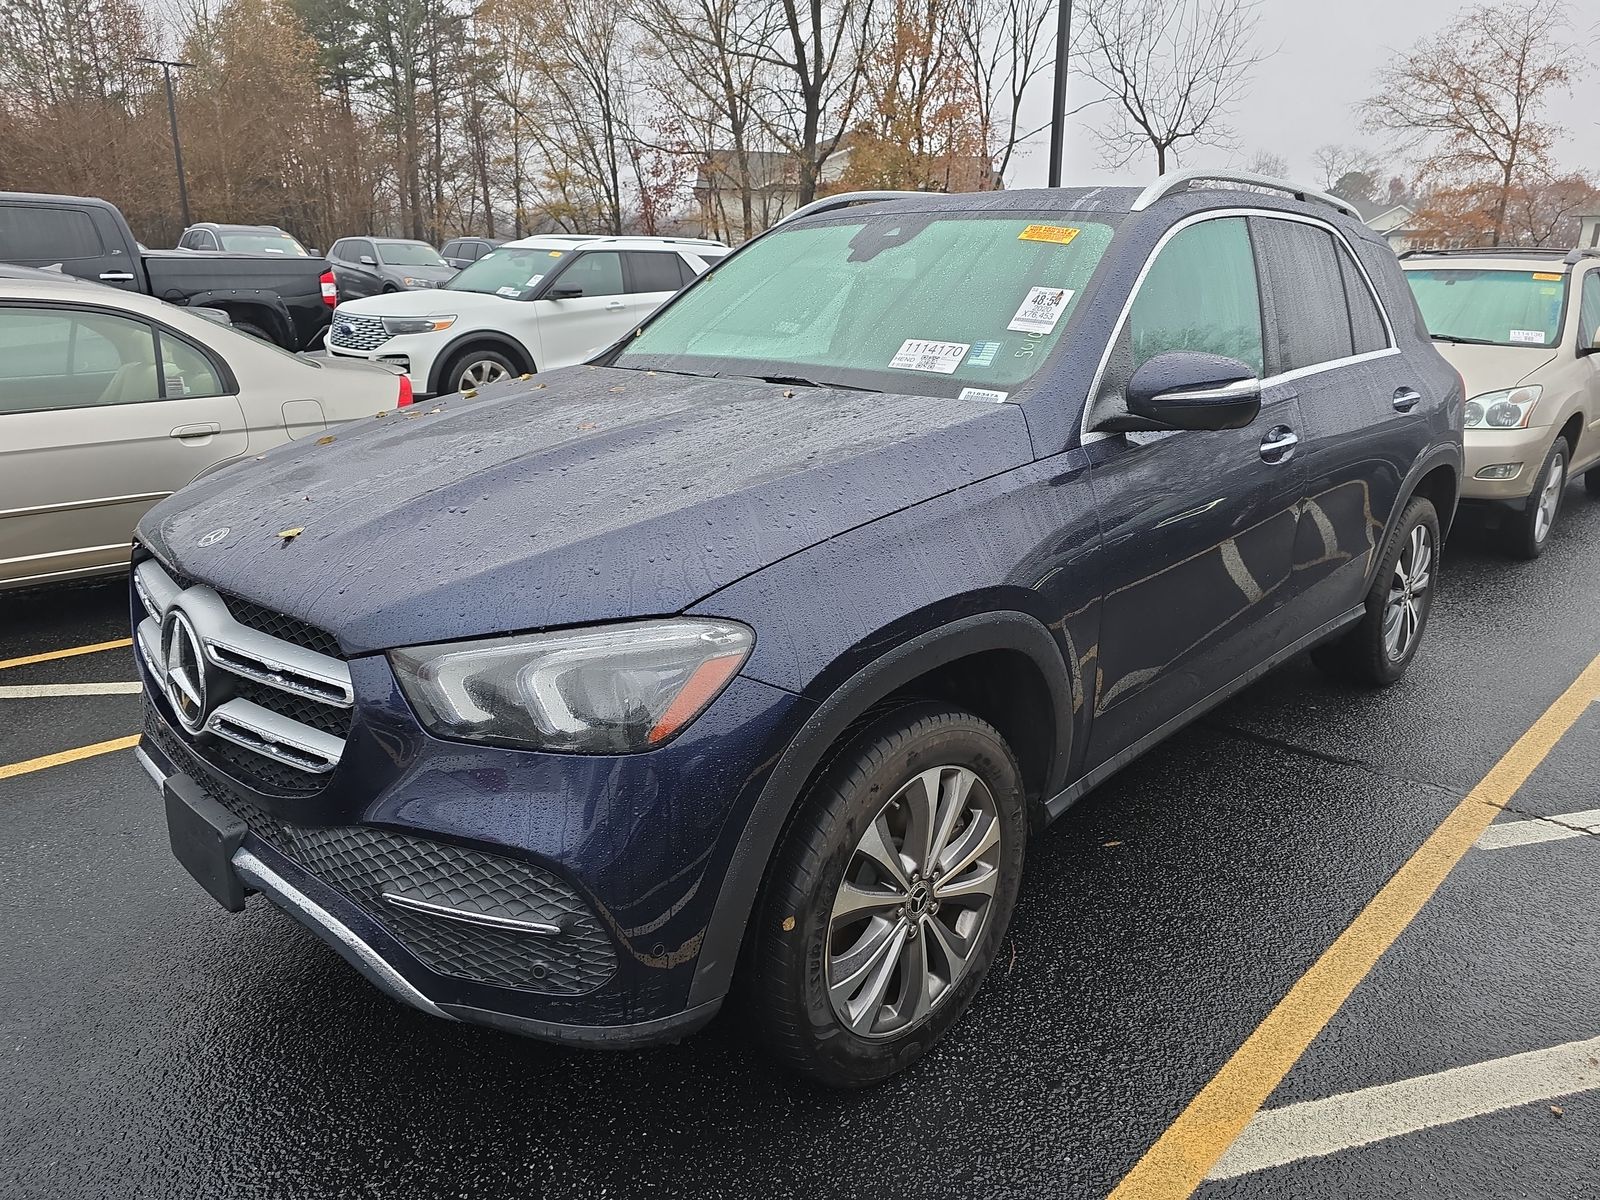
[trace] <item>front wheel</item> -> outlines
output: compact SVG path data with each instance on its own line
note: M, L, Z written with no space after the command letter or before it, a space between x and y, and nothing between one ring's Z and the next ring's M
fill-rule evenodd
M465 350L453 359L445 371L443 392L450 393L472 390L507 379L519 373L519 368L501 351L482 348Z
M1014 907L1023 863L1026 823L1019 767L996 729L969 713L927 703L896 710L860 734L810 789L780 853L758 919L750 983L766 1049L797 1071L831 1087L858 1087L881 1081L919 1059L966 1010L997 954Z
M1331 676L1373 686L1387 686L1402 679L1421 641L1431 609L1438 569L1440 530L1437 514L1430 500L1415 496L1407 505L1386 546L1368 594L1363 617L1346 634L1311 651L1314 663Z
M1544 550L1559 512L1567 477L1569 450L1565 438L1557 437L1549 451L1534 487L1522 511L1510 514L1502 533L1506 548L1514 557L1529 560L1539 557Z

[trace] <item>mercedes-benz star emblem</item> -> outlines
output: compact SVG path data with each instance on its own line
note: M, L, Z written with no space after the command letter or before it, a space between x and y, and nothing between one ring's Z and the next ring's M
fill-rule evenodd
M197 546L202 547L208 547L216 544L228 536L230 527L219 527L208 532L197 540Z
M200 640L190 620L182 610L175 608L168 613L162 627L162 650L166 674L165 692L177 718L192 733L201 732L208 714L206 664Z

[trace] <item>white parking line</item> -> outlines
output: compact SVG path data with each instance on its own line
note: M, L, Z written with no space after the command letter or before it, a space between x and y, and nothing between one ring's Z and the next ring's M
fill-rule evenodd
M1495 850L1552 841L1600 834L1600 809L1596 809L1494 824L1488 827L1475 844L1475 848L1481 850Z
M44 685L12 685L0 686L0 699L28 699L99 695L138 694L142 689L140 682L111 682Z
M1206 1178L1211 1181L1232 1178L1306 1158L1322 1156L1521 1105L1549 1100L1600 1088L1600 1037L1598 1037L1257 1113Z

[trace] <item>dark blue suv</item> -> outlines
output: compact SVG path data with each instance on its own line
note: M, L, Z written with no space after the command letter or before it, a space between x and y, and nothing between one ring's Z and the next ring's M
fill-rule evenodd
M1401 678L1424 632L1462 465L1462 383L1432 347L1392 252L1335 200L1260 179L1171 176L1148 188L836 197L809 207L738 252L590 364L374 420L213 474L160 505L140 524L133 576L137 644L149 698L141 760L161 787L176 856L229 909L257 890L313 928L376 986L427 1013L573 1043L622 1047L683 1037L736 994L772 1054L840 1087L877 1081L916 1060L960 1015L987 974L1012 913L1028 838L1128 761L1285 659L1308 649L1327 670L1376 685Z

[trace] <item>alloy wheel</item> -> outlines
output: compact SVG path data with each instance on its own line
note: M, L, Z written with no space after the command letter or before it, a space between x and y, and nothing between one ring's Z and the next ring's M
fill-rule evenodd
M1538 498L1534 521L1534 536L1536 543L1542 543L1547 537L1556 515L1565 481L1565 467L1561 458L1557 456L1552 459L1546 483Z
M1416 524L1412 529L1396 565L1384 611L1383 632L1385 649L1391 661L1401 661L1410 650L1421 632L1428 589L1431 585L1431 569L1434 556L1432 534L1426 525Z
M501 364L492 360L481 360L470 363L462 372L459 380L462 388L478 388L509 377L509 371Z
M899 788L868 825L852 853L832 905L827 935L827 987L834 1014L850 1031L864 1038L890 1037L923 1019L950 995L978 950L999 885L1002 839L997 803L984 781L969 768L947 765L925 770Z

